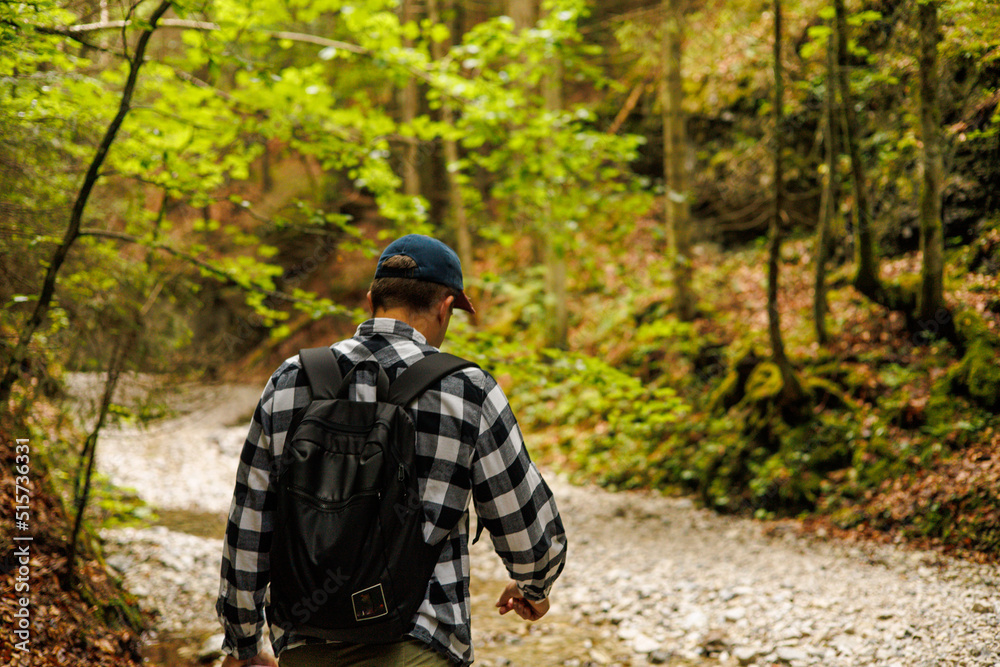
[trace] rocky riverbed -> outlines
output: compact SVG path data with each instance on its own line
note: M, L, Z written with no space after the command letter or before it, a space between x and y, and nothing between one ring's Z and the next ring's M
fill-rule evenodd
M759 665L1000 666L1000 569L944 559L937 554L884 546L848 544L801 535L793 523L775 525L714 515L686 500L573 486L549 473L571 542L566 570L554 589L551 615L534 625L497 615L492 606L506 576L486 537L473 547L474 634L478 664L490 667L530 665ZM180 405L184 414L142 430L108 431L100 442L98 465L116 484L132 487L161 514L160 525L104 531L110 565L122 573L130 589L161 616L148 654L161 665L187 665L217 661L211 654L219 642L214 612L221 538L246 425L261 388L218 386L190 388Z

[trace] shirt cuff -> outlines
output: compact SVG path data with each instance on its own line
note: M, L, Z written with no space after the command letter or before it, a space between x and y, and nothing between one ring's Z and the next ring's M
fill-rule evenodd
M223 653L230 655L239 660L245 660L256 656L259 652L259 638L255 636L245 637L233 636L227 633L225 637L222 649Z
M535 586L528 585L523 587L519 582L518 587L525 599L536 602L544 600L548 597L547 592Z

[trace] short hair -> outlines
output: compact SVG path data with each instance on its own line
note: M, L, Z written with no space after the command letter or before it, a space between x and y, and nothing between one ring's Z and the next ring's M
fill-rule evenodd
M374 278L370 288L373 311L385 310L402 307L414 313L428 312L444 299L455 294L455 290L443 284L409 278ZM407 255L396 255L385 259L383 266L390 269L400 270L417 269L417 263Z

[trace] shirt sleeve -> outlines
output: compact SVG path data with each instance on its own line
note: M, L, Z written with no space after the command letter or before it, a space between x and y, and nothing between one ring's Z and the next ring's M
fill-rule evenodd
M269 558L275 499L270 480L273 460L271 415L275 390L273 377L265 388L254 413L238 466L234 495L229 514L222 555L220 593L215 607L225 634L223 651L239 659L247 659L257 654L265 623L264 610L265 595L269 579Z
M486 373L485 394L480 420L479 434L473 459L473 495L477 516L489 533L495 549L524 596L531 600L540 600L546 597L565 564L567 541L563 525L551 491L528 455L521 432L505 395L493 377Z

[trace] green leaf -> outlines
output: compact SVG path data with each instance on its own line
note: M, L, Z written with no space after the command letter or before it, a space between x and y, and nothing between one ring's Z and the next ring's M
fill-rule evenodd
M450 35L449 29L444 24L436 24L431 27L429 38L432 42L441 43L449 39Z

